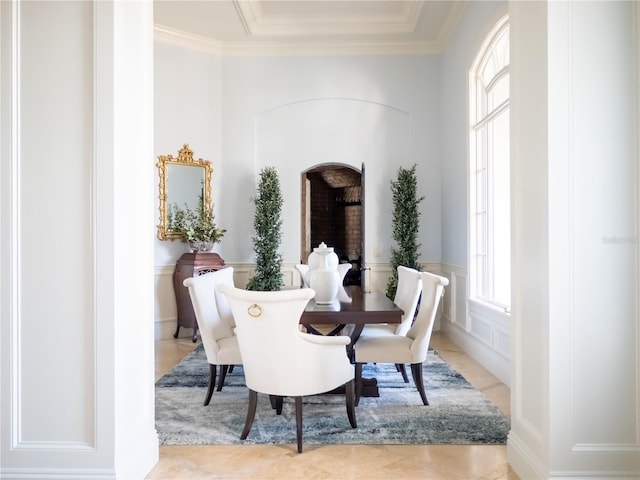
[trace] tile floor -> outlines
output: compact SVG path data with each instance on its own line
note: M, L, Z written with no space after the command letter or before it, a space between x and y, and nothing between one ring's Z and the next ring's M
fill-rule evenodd
M305 445L303 454L297 454L295 444L285 445L207 446L160 446L160 460L146 478L150 480L163 479L179 480L222 479L282 480L321 479L385 479L462 480L480 479L485 480L515 480L519 478L506 463L506 445L325 445ZM465 354L442 334L434 332L430 345L472 384L506 414L510 415L510 389ZM160 378L197 345L188 338L172 339L156 341L156 378Z

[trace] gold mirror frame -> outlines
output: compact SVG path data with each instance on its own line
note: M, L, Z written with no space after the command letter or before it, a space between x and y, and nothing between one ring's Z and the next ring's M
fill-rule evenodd
M171 165L190 167L190 168L199 167L203 168L203 198L206 206L212 207L211 188L211 183L212 171L211 162L201 158L196 160L193 155L193 151L189 148L188 144L184 144L183 148L179 150L177 159L171 155L162 155L158 156L157 166L159 170L159 223L157 227L157 235L160 240L168 240L183 239L182 235L168 229L168 215L169 207L173 202L169 202L167 194L168 176L167 167ZM198 197L200 191L194 191L194 198Z

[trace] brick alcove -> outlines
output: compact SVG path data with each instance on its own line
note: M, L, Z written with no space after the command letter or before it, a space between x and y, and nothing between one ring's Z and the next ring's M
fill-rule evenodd
M338 164L321 164L301 173L301 263L306 263L310 252L322 242L333 248L342 263L352 263L352 268L345 278L345 284L361 284L360 270L362 263L362 253L363 237L362 233L363 205L362 172L349 166Z

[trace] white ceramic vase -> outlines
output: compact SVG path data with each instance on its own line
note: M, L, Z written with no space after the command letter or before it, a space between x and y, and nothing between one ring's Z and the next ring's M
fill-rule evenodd
M309 256L308 263L309 269L307 276L307 283L315 292L315 302L318 304L330 304L335 300L340 284L340 275L338 271L338 258L334 251L333 247L327 247L323 241Z

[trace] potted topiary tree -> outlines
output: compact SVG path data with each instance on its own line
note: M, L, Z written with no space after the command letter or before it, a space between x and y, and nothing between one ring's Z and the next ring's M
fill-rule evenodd
M247 286L247 290L270 291L279 290L284 284L282 278L282 256L279 250L282 238L282 226L281 213L283 201L278 174L274 167L266 167L260 171L260 178L256 196L251 199L255 205L255 213L254 224L255 234L253 238L254 248L256 255L256 268L254 276L250 278Z
M418 208L419 204L425 197L417 197L417 191L416 164L408 169L399 166L396 180L391 182L391 187L393 198L392 236L398 247L392 248L390 261L392 269L392 274L387 283L386 294L390 299L394 298L397 288L398 278L397 267L401 265L418 270L422 268L418 263L418 251L420 246L417 242L419 227L419 219L420 213Z

